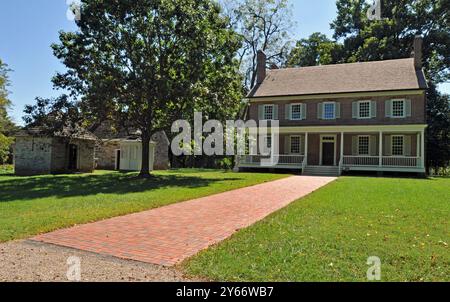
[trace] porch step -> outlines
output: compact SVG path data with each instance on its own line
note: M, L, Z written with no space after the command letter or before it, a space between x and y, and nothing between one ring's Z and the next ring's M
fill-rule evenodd
M339 167L331 166L308 166L303 170L303 175L312 176L339 176L340 174Z

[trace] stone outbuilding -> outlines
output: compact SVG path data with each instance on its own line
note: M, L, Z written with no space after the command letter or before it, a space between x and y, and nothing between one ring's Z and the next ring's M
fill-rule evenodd
M91 173L94 169L94 154L96 139L92 134L86 132L82 134L68 136L61 134L48 135L39 129L28 129L23 130L16 134L15 140L14 165L16 175L23 176L35 175L56 174L79 172L84 173Z
M103 170L113 170L136 171L140 170L141 158L141 143L136 134L119 138L105 138L101 139L96 148L95 156L96 168ZM151 170L166 170L170 168L169 151L170 143L165 133L166 132L159 132L152 136L150 147L150 156ZM103 134L97 134L97 136L101 138Z

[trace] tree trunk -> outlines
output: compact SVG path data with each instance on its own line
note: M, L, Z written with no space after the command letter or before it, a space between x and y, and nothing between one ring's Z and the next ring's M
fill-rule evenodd
M149 178L151 177L150 172L150 159L149 161L150 153L150 136L148 135L144 135L143 133L142 138L142 163L141 170L139 176L141 178Z

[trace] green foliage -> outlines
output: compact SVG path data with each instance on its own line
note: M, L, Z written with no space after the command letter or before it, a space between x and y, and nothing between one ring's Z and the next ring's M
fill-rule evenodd
M10 157L11 143L12 145L13 140L10 136L16 127L9 117L7 111L11 105L11 102L8 97L8 92L7 88L9 85L9 81L8 74L9 70L7 65L3 63L0 58L0 164L3 164L7 163Z
M223 171L201 170L191 170L155 171L151 180L137 179L137 173L127 173L97 171L93 174L27 177L19 177L0 174L0 242L24 238L58 229L146 210L244 187L282 178L286 176L269 174L227 173Z
M10 70L6 64L0 59L0 133L8 133L14 130L14 125L8 115L7 110L11 107L11 102L8 97L9 91L7 90L9 83L8 73Z
M427 130L427 155L428 167L438 171L442 169L444 170L450 167L450 95L442 94L437 91L436 87L431 84L430 88L428 89L427 96L428 100L429 100L427 108L428 124L429 126Z
M233 163L233 159L229 157L224 157L226 158L218 159L217 162L217 166L219 169L228 170L232 170L234 167Z
M213 117L222 118L238 111L242 94L241 78L238 74L238 63L235 58L237 51L241 46L239 37L229 27L228 20L221 15L220 6L213 0L144 0L140 1L126 0L105 1L101 0L83 0L81 11L81 19L77 22L78 32L60 32L60 43L52 46L56 57L68 68L66 73L56 75L53 80L55 87L68 90L72 102L76 99L83 119L94 125L98 125L105 120L113 121L117 129L140 130L143 146L143 161L141 174L148 177L148 143L152 134L161 130L169 130L172 122L180 118L191 118L194 109L204 110Z
M61 95L60 97L49 99L41 98L39 97L35 99L36 101L35 105L27 105L24 110L25 115L23 118L28 128L39 127L43 133L47 133L51 135L58 132L64 132L67 136L78 134L79 126L83 126L83 117L81 114L78 103L72 100L66 95Z
M291 51L288 57L286 65L289 67L301 67L308 66L325 65L333 63L333 53L337 47L337 43L327 38L326 35L316 32L306 39L301 39Z
M10 155L10 149L12 142L13 144L13 139L12 137L8 137L0 133L0 164L4 164L7 163L8 160Z
M337 6L338 16L330 26L335 31L334 38L343 41L340 57L340 62L350 62L394 59L410 57L414 36L418 34L424 36L424 67L431 82L439 83L450 79L450 47L450 24L449 20L450 4L449 0L402 0L382 1L382 21L369 21L366 15L368 8L367 2L362 0L337 0Z
M195 256L184 264L189 274L204 277L208 280L257 282L320 281L336 282L340 281L367 282L367 259L373 255L381 259L382 281L450 281L448 246L448 216L450 212L450 202L448 197L449 179L432 179L426 180L408 179L369 178L344 177L246 229L240 231L230 239Z
M243 46L239 52L241 70L245 76L245 86L250 89L255 85L256 77L257 55L257 50L262 50L266 53L269 67L273 64L279 65L284 64L290 45L289 34L293 26L291 8L288 0L227 0L225 4L226 13L230 20L231 25L239 34L243 41Z

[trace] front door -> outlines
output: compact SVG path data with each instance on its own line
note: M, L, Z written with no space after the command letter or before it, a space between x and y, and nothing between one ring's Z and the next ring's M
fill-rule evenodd
M78 149L77 145L71 144L69 146L69 162L68 169L72 171L73 171L77 170L78 164Z
M334 143L332 142L323 142L322 145L322 165L325 166L334 166Z
M116 165L115 169L118 170L120 170L121 154L121 150L116 150Z

